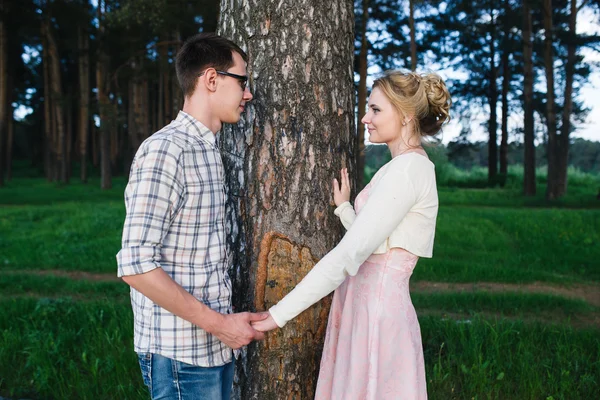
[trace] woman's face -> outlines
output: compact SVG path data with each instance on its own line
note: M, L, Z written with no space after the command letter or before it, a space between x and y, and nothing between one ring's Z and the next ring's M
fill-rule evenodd
M361 121L367 127L369 134L369 141L373 143L385 143L389 146L394 144L401 139L402 124L400 115L380 89L377 87L372 90L368 103L368 108L367 112Z

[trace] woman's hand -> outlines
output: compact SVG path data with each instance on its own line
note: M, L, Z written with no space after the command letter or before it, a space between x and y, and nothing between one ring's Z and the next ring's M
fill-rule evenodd
M276 324L276 323L271 315L267 311L268 317L259 321L252 321L251 324L253 329L260 332L266 332L280 327Z
M350 200L350 184L348 175L347 168L345 168L340 171L341 179L341 185L339 184L337 179L333 179L333 191L334 201L337 207L346 202Z

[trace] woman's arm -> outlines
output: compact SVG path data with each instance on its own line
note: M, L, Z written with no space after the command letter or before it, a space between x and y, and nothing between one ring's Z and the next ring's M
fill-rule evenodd
M394 230L416 202L417 196L411 180L405 168L398 168L405 165L400 164L390 168L377 184L373 188L367 201L355 221L339 244L323 258L289 294L269 310L274 322L280 327L338 287L344 280L347 275L355 275L359 267ZM257 326L257 331L262 328Z

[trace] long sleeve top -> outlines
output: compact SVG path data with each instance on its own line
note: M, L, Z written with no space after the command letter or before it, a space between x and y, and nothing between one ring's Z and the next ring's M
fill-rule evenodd
M338 287L348 275L354 276L364 261L373 253L384 253L391 248L400 247L420 257L432 257L432 252L438 206L438 200L433 163L425 156L415 153L405 153L393 159L381 168L373 178L368 199L357 215L349 203L343 204L335 211L348 231L337 246L321 259L299 284L286 296L269 310L279 328Z

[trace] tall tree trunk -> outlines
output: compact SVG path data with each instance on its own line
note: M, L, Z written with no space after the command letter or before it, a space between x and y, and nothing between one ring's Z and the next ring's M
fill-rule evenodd
M9 108L7 115L7 130L6 153L5 151L6 159L6 167L5 171L6 181L12 181L12 158L13 154L14 134L14 110L9 100L8 108Z
M70 180L72 173L72 155L73 129L74 104L72 99L75 97L75 91L74 87L70 84L67 92L68 94L68 100L64 107L65 113L65 150L64 165L65 167L63 172L64 178L63 182L68 184Z
M529 0L523 0L523 35L524 73L524 184L523 188L525 196L535 196L536 192L536 168L534 118L533 93L533 54L532 31L532 23L531 10Z
M173 120L178 114L179 110L181 110L183 102L183 96L182 91L179 85L178 79L176 77L172 81L172 99L171 104L172 116ZM181 34L179 27L174 31L174 38L179 44L175 46L174 52L175 54L180 50L181 44L182 39Z
M358 105L357 128L357 157L356 194L365 186L365 146L364 142L365 138L365 126L361 121L366 112L367 96L367 86L368 52L369 42L367 38L367 33L369 17L369 0L362 0L363 12L361 22L361 44L358 63L359 67Z
M159 71L157 103L157 126L159 130L165 124L165 114L164 97L165 87L168 82L166 74L168 67L168 49L166 44L158 46L157 50L159 58Z
M6 145L8 133L8 112L9 108L8 101L8 45L7 35L8 35L6 24L6 7L5 0L0 0L0 187L4 186L5 182L5 173L4 168L6 164L6 153L7 155Z
M542 10L545 33L544 44L544 60L545 66L547 87L546 106L546 115L548 139L547 151L548 167L548 175L546 197L549 199L554 199L558 197L559 191L558 173L559 168L557 156L558 139L556 129L556 120L555 101L553 61L554 61L552 45L553 39L552 0L543 0Z
M416 72L417 64L417 60L416 37L415 27L414 12L414 6L415 0L409 0L409 19L410 39L411 61L411 70Z
M45 20L42 24L42 28L46 37L46 42L48 46L50 81L52 104L52 109L56 129L55 138L56 165L59 172L56 177L63 183L66 182L67 167L66 160L66 142L65 107L64 108L65 99L63 94L62 83L61 63L55 39L49 21Z
M502 113L501 141L500 148L500 179L501 186L504 186L507 178L508 162L508 94L510 83L510 70L509 66L510 50L510 29L509 24L505 22L504 25L504 33L503 37L504 41L504 45L502 51L501 61L503 69L503 75L501 99ZM504 11L506 16L508 16L511 10L510 9L509 0L504 0Z
M564 102L562 119L561 134L557 141L556 158L557 162L556 185L555 197L560 197L566 194L568 181L567 171L568 171L569 138L571 129L571 115L573 107L573 103L572 99L577 47L576 29L578 8L576 0L571 0L570 5L569 28L569 37L567 47L567 60L565 70L565 79Z
M96 168L98 168L100 164L100 138L99 140L100 134L100 127L98 127L94 124L92 128L91 135L91 143L92 165Z
M110 119L111 105L108 97L108 93L107 89L108 85L107 78L108 63L107 56L102 48L102 41L104 38L104 31L103 10L105 2L100 0L97 7L98 13L98 17L100 44L98 52L96 72L96 78L97 94L100 118L100 141L101 189L109 189L112 187L111 166L111 161L110 132L112 125Z
M494 9L490 9L492 17L491 19L490 48L490 75L489 98L490 114L489 125L488 162L488 180L490 184L495 184L497 180L498 166L498 159L497 155L498 151L497 140L497 100L498 96L497 83L497 75L498 77L496 62L495 58L496 54L496 20L494 16Z
M172 81L171 72L171 68L168 62L169 53L167 47L167 63L166 68L163 74L163 86L164 90L163 95L163 103L164 115L163 120L160 125L159 130L162 126L171 122L174 118L172 107L172 96L171 92L172 90L172 86L171 79Z
M52 105L53 101L50 84L50 65L51 63L48 48L48 41L44 33L46 29L44 25L48 22L43 21L41 27L42 51L43 83L44 82L44 139L45 143L44 150L44 161L46 177L48 181L54 181L54 175L55 165L54 158L54 142L53 138L54 126L54 120L52 111L53 107Z
M79 55L78 60L79 82L79 115L78 122L79 144L79 152L81 167L80 176L82 183L87 183L88 176L87 173L87 155L89 131L90 93L90 85L89 81L90 77L89 58L89 38L87 33L82 27L78 27L78 43Z
M238 126L225 126L220 137L228 179L229 205L227 216L230 250L233 255L234 305L237 310L266 309L288 292L342 236L341 224L333 216L331 182L342 167L348 167L351 175L355 174L354 97L352 65L353 57L353 8L351 2L340 0L311 3L310 7L292 0L267 0L256 4L249 13L243 11L243 0L221 0L220 32L247 49L250 58L249 73L255 97ZM280 330L270 333L266 341L251 345L238 364L239 384L234 391L237 399L313 399L329 303L321 301Z

